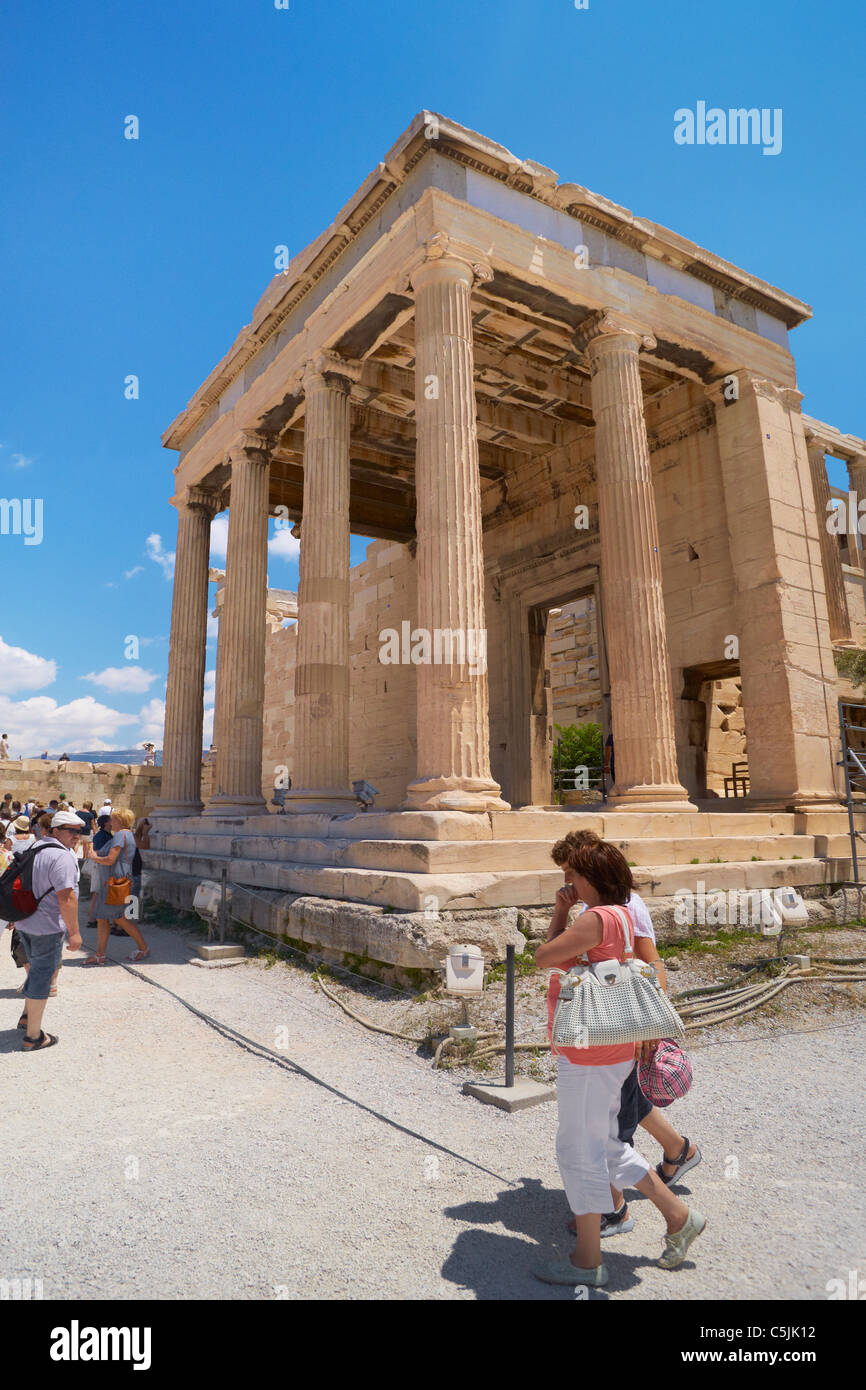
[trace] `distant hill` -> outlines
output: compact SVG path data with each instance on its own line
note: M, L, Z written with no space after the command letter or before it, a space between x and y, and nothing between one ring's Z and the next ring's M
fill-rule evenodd
M69 760L74 761L96 763L111 763L137 765L144 762L145 754L142 748L121 750L102 750L78 752L69 751ZM162 759L162 750L157 749L155 755L156 765L161 765ZM60 754L50 753L49 760L56 760Z

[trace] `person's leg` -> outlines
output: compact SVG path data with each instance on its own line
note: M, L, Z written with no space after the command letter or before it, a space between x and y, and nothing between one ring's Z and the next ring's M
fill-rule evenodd
M633 1185L655 1205L665 1219L668 1231L673 1232L681 1230L689 1215L689 1209L686 1203L676 1196L661 1181L655 1171L650 1170L646 1177Z
M662 1169L666 1176L673 1176L676 1164L668 1159L672 1156L675 1160L682 1151L685 1139L665 1118L661 1111L654 1107L641 1121L641 1125L662 1147L663 1154ZM695 1157L696 1149L694 1143L689 1143L687 1158Z
M110 921L101 918L97 920L97 944L96 953L88 958L87 962L94 961L99 957L105 957L110 931Z
M601 1213L575 1215L576 1235L576 1242L570 1258L571 1263L578 1269L597 1269L602 1263L600 1229Z
M637 1078L637 1064L635 1063L631 1068L621 1088L619 1112L617 1118L617 1136L624 1144L631 1145L640 1118L642 1095ZM612 1213L618 1213L625 1197L621 1190L611 1183Z
M37 1042L41 1035L43 1018L52 976L59 967L62 954L64 936L63 932L46 935L31 935L19 932L31 966L24 992L27 1021L25 1032L25 1042Z
M47 1000L36 1000L28 998L26 1002L27 1023L25 1034L28 1041L36 1041L40 1037L42 1021Z
M122 918L117 920L118 922L135 943L141 952L147 953L148 949L141 932L136 923L130 919Z
M618 1111L622 1074L612 1077L612 1068L577 1065L561 1059L557 1088L560 1111L560 1125L557 1137L557 1157L564 1185L575 1219L576 1242L570 1262L580 1269L596 1269L601 1265L600 1214L608 1199L609 1183L606 1167L606 1142L611 1112L615 1118Z

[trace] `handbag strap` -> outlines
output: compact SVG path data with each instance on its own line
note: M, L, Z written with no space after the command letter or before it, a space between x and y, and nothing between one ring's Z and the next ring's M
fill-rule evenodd
M616 905L610 905L611 909L614 913L618 920L622 929L625 943L624 955L624 959L634 958L633 939L631 924L629 914L623 907Z
M624 958L634 958L632 925L628 912L623 907L616 905L599 905L606 907L614 913L620 925L624 939ZM584 953L577 961L578 966L590 966L588 954ZM551 968L551 974L567 975L571 972L557 968ZM594 911L598 909L587 909Z

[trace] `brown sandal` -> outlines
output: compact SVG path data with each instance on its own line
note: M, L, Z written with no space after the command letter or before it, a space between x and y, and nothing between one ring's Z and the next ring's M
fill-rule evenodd
M52 1035L41 1031L38 1040L30 1040L25 1034L22 1044L22 1050L29 1052L40 1050L51 1047L57 1044L59 1040L57 1035Z

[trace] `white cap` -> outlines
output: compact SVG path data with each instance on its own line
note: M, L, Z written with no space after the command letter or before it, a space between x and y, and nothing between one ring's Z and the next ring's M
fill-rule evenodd
M57 812L53 817L51 823L51 829L62 828L73 828L83 830L85 827L84 822L78 817L70 812Z

